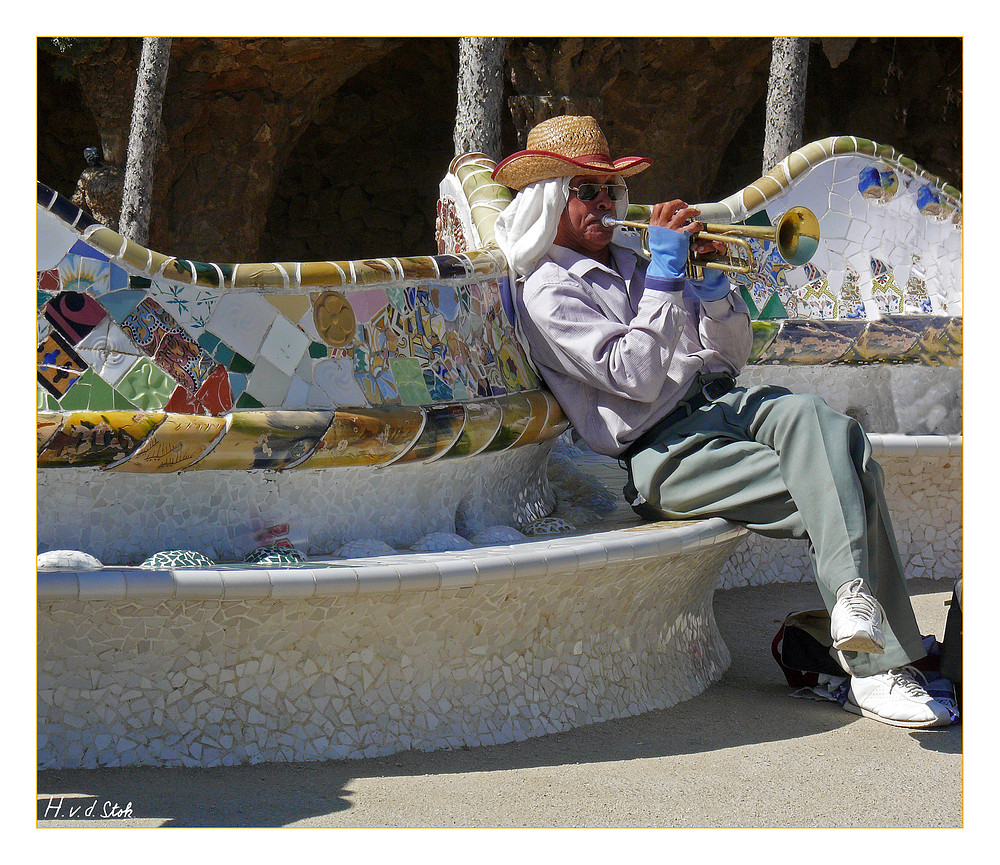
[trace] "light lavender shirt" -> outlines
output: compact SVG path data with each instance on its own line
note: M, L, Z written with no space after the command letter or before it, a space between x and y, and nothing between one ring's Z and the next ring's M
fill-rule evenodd
M555 244L516 292L517 314L535 366L580 435L596 452L617 456L640 435L673 409L700 373L727 373L736 376L748 358L753 343L748 307L734 289L721 300L701 302L682 279L675 282L677 290L666 291L644 286L646 261L627 248L612 246L613 269Z

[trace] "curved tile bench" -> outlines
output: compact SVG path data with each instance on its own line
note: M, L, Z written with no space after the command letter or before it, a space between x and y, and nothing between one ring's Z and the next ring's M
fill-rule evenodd
M366 757L398 751L508 742L671 705L696 694L721 675L730 660L712 616L711 601L720 569L744 531L719 519L681 525L651 524L511 546L330 563L311 562L300 567L153 570L133 569L39 573L39 699L43 721L39 727L39 766L230 765L244 762Z
M710 609L714 588L810 577L804 549L757 538L724 521L638 524L619 499L617 513L578 531L543 537L563 511L545 471L566 419L533 373L512 325L507 268L493 241L493 222L511 194L490 180L491 161L473 153L456 159L440 187L437 255L348 262L217 264L172 259L126 241L39 185L38 551L71 550L38 572L39 766L201 765L368 756L396 751L505 742L670 705L703 691L729 664ZM763 267L741 286L756 320L753 362L744 375L821 392L835 407L863 417L882 465L903 554L913 575L951 577L961 572L961 441L960 196L895 152L862 139L837 138L808 145L755 185L714 206L748 222L800 202L815 209L829 242L810 270L790 271L761 248ZM436 531L474 537L491 525L539 533L523 542L440 552L397 551ZM397 553L334 558L337 546L374 538ZM592 456L592 467L617 496L615 465ZM853 225L877 225L856 249Z

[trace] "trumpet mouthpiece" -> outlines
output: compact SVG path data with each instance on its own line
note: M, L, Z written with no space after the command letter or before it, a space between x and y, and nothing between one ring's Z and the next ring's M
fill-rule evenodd
M605 227L614 227L618 225L620 221L610 214L605 214L601 220L601 224Z

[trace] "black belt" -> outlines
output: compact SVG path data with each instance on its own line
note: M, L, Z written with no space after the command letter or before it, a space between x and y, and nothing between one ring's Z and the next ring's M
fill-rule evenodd
M635 440L619 457L619 461L629 462L635 454L651 445L663 431L689 416L695 411L735 389L736 380L728 374L705 374L698 377L685 396L671 412L658 421Z

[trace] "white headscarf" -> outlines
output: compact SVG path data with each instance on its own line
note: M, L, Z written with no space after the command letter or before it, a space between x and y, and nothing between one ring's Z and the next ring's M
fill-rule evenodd
M570 176L539 181L526 185L498 216L495 223L495 238L509 265L519 276L526 276L531 273L540 258L547 253L555 240L560 219L568 201ZM616 203L616 216L623 219L628 207L628 194ZM621 183L621 178L616 176L615 181Z

